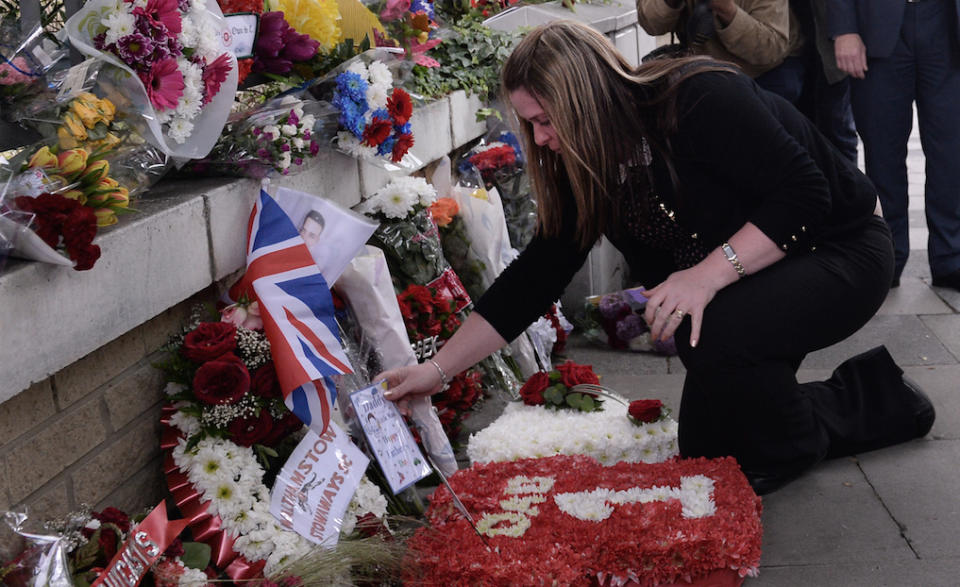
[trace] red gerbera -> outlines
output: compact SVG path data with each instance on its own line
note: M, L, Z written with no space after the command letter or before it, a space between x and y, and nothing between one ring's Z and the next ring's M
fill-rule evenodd
M395 88L387 101L387 109L395 125L402 126L407 123L412 115L412 103L409 94L401 88Z
M375 118L366 125L363 134L363 144L373 147L378 146L387 139L391 131L391 126L390 121L382 119Z
M398 163L402 160L404 156L414 144L414 138L412 134L404 133L397 136L392 151L392 156L391 158L394 163Z

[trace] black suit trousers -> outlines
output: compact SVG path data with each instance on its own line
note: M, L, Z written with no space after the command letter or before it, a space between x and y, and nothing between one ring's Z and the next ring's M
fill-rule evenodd
M893 271L893 250L889 231L880 217L874 217L865 227L833 242L819 244L814 251L794 254L721 290L705 309L700 342L696 348L689 347L690 325L687 318L676 333L679 355L687 370L679 416L679 447L684 457L733 455L747 474L791 478L821 460L881 448L916 437L913 396L903 385L902 372L882 346L843 362L828 381L798 383L796 372L807 353L843 340L863 326L876 312L887 294Z

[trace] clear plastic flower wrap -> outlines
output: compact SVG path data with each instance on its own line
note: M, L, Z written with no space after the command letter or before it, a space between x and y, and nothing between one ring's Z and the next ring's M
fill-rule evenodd
M294 92L305 90L316 100L332 105L336 110L337 125L330 134L322 137L330 145L341 152L356 158L379 166L388 171L406 173L423 165L411 149L415 143L410 121L413 113L413 103L409 94L401 87L401 80L413 65L398 58L398 49L379 48L366 51L343 63L325 76L311 81Z
M585 312L580 326L586 338L596 343L616 349L649 352L667 355L675 355L677 351L673 337L665 341L651 341L649 328L643 317L647 300L643 293L645 287L637 287L607 294L591 296L585 299Z
M339 112L331 104L310 99L303 90L272 99L253 110L232 115L223 133L210 153L202 159L189 162L180 172L260 178L273 174L289 175L307 168L310 160L319 153L324 136L331 136L336 129Z
M118 107L140 115L131 119L140 134L168 155L182 159L204 157L214 145L230 112L237 86L237 64L233 53L224 48L222 40L226 25L217 2L200 0L155 3L148 11L133 4L111 0L91 0L72 16L65 26L71 45L83 53L106 61L99 74L99 83L109 89L107 97Z
M511 131L496 127L460 159L458 169L462 173L469 170L471 165L479 171L488 191L495 188L501 197L510 243L516 249L521 252L529 242L535 232L537 219L536 203L532 196L529 178L525 170L525 161L519 141Z
M18 554L8 563L0 567L0 577L5 585L40 585L52 587L72 587L74 583L71 577L68 554L72 546L66 535L52 532L36 519L30 517L28 509L23 507L16 510L3 512L3 520L10 530L20 537L21 546Z
M44 76L55 67L68 54L67 50L45 33L38 23L27 30L7 19L0 23L0 106L8 120L16 120L8 114L14 109L18 101L29 97L45 85Z

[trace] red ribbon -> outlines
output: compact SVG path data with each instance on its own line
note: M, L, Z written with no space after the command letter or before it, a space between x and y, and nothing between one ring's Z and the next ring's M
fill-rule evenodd
M124 544L110 562L105 571L99 574L91 587L102 585L109 587L132 586L138 585L154 563L188 524L187 520L168 521L165 501L161 501L142 522L132 529Z

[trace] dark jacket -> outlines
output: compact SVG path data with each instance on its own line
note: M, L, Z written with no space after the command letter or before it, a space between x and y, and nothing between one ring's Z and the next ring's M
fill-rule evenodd
M906 4L905 0L830 0L827 4L828 25L830 37L834 38L842 34L858 33L864 43L869 57L888 57L892 54L899 36ZM948 2L953 5L954 11L952 22L955 39L960 37L960 0L928 0Z

